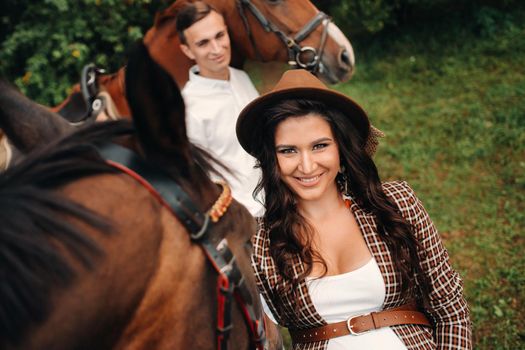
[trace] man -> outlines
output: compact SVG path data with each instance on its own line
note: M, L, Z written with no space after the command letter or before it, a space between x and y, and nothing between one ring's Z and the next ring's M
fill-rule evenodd
M260 177L260 170L254 169L255 159L243 150L237 140L235 132L236 121L240 112L249 102L258 97L258 93L246 73L240 70L229 67L231 56L230 42L227 28L222 15L205 2L198 1L186 4L178 13L176 23L183 53L197 63L189 71L189 80L181 92L186 105L186 123L188 136L191 142L205 149L233 171L233 175L226 173L222 174L232 189L233 197L242 204L255 216L262 215L262 205L253 198L252 193Z

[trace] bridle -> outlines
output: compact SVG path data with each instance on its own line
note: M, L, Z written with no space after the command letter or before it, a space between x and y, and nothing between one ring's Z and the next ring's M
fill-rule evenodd
M245 12L245 8L249 10L262 26L266 32L274 32L286 47L288 52L288 64L296 68L303 68L315 73L322 69L322 57L325 47L328 30L328 26L332 21L330 17L321 11L320 11L292 37L286 34L273 23L269 21L251 0L237 0L236 4L251 43L259 59L261 59L261 55L249 26ZM300 46L300 43L310 35L319 25L323 25L323 30L320 42L317 49L310 46ZM311 57L309 61L302 60L304 56Z
M232 319L232 304L234 297L241 310L249 330L253 347L258 350L265 349L266 344L264 320L261 311L259 318L257 316L253 299L245 282L245 278L238 266L236 258L228 245L228 241L224 237L217 245L212 239L212 231L214 223L218 222L228 208L232 200L230 187L224 183L222 185L222 192L212 208L205 213L201 212L182 188L176 182L160 169L150 164L131 150L112 143L106 143L97 147L99 154L112 166L131 176L150 191L165 207L171 211L186 228L192 241L201 246L208 260L218 274L217 285L217 350L227 350L227 343L233 326Z
M80 83L82 96L86 105L87 109L83 118L78 123L90 122L94 122L99 114L104 110L106 103L103 97L99 96L99 88L97 82L97 76L106 73L104 69L97 68L93 63L84 66L82 70Z
M80 82L80 92L71 94L66 104L57 112L73 126L79 126L93 123L99 114L106 109L107 105L106 97L100 95L99 87L97 81L98 75L102 74L106 71L97 67L91 63L84 66L81 73Z

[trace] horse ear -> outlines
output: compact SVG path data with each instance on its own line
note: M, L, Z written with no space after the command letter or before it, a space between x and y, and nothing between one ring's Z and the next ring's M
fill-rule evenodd
M130 56L126 70L126 96L131 109L133 119L140 142L147 156L151 157L169 159L178 163L188 165L193 162L190 153L190 144L186 134L185 117L185 106L179 88L169 74L160 67L151 57L145 45L141 42L136 47Z
M25 153L32 151L38 147L46 144L73 129L69 123L57 114L29 99L21 93L11 84L7 80L0 78L0 128L4 131L8 138L16 148Z
M180 8L187 5L181 2L175 2L170 6L161 11L158 11L155 16L154 21L154 28L158 28L166 24L173 25L173 28L175 28L175 23L165 23L168 22L174 22L177 14Z

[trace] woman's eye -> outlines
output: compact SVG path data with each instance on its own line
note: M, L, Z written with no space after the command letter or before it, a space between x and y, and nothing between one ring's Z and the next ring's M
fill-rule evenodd
M295 152L295 149L291 148L285 148L281 149L278 149L277 152L281 154L290 154Z
M329 145L325 143L322 143L314 145L313 149L315 150L322 149L328 146Z

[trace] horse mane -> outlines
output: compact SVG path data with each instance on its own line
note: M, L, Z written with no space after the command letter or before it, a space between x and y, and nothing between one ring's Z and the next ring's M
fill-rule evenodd
M94 151L93 143L128 134L133 130L128 122L119 121L95 125L59 140L32 154L19 164L0 174L0 272L3 280L0 286L0 344L6 342L14 344L20 341L29 327L45 320L51 310L50 298L53 288L70 286L77 274L64 257L65 252L85 268L90 269L94 268L94 258L103 254L96 244L77 227L64 220L64 215L75 219L103 232L111 232L111 226L108 221L81 205L58 195L56 189L79 178L97 174L114 172L115 170L100 159Z
M171 76L153 59L144 43L140 42L133 49L126 68L126 95L132 112L134 125L146 159L170 173L172 177L182 182L183 187L188 191L190 183L197 183L204 187L196 189L198 193L206 190L206 183L211 184L209 173L222 178L221 172L232 172L229 168L206 151L190 142L186 133L185 112L185 105L179 89Z

